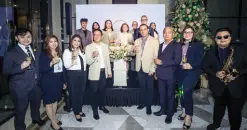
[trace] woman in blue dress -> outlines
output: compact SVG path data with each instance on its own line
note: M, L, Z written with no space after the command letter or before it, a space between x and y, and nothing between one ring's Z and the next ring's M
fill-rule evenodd
M63 73L63 63L61 59L62 55L58 45L58 40L56 36L54 35L49 35L45 38L44 45L44 52L41 53L39 61L39 65L41 78L40 85L43 92L43 104L44 102L46 108L46 112L51 122L51 128L57 130L61 130L63 129L59 126L63 123L62 122L57 120L56 118L57 102L61 100L63 87L67 87L65 85Z

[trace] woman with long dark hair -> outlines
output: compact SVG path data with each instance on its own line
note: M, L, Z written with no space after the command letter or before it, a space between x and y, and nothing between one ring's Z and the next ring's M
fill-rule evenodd
M40 84L41 88L43 91L43 104L44 102L46 108L46 112L51 122L51 128L57 130L62 130L62 128L58 125L62 125L62 122L57 120L56 118L57 102L61 100L62 94L62 89L66 87L64 80L63 69L63 63L61 57L61 51L59 47L58 38L54 35L49 35L45 38L44 45L44 52L40 54L39 64L41 79Z
M83 100L84 92L86 84L86 61L85 54L83 49L81 37L78 35L73 35L68 48L67 50L66 48L63 54L64 65L67 70L67 76L68 88L71 101L74 114L75 114L75 117L78 122L82 122L82 118L80 117L85 117L85 115L82 111Z
M204 53L204 46L201 42L196 40L195 32L193 28L194 27L186 26L182 32L183 36L180 43L181 43L182 47L182 61L180 65L181 66L178 71L178 83L180 87L182 87L184 95L181 95L181 105L183 109L182 113L178 116L179 121L180 120L184 120L183 129L188 129L191 127L193 112L193 91L200 77L201 71L201 64L203 59Z
M102 29L103 35L103 37L102 42L109 45L109 44L114 43L115 43L116 38L116 34L113 28L112 21L110 20L106 20L105 23L103 31Z
M92 32L95 30L99 29L100 31L100 26L98 22L94 22L92 25Z
M92 32L94 32L94 30L100 30L100 26L98 22L94 22L92 25ZM93 34L92 36L92 42L93 40Z
M154 31L154 38L158 39L159 41L159 34L157 30L156 29L156 23L152 22L151 21L150 26Z

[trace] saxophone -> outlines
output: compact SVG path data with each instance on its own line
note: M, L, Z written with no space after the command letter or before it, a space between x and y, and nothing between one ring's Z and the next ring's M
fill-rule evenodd
M225 72L225 75L229 75L229 74L235 77L239 74L238 73L237 69L232 69L233 59L234 50L232 46L230 49L231 49L231 52L227 59L227 61L225 62L223 67L222 70L223 71ZM228 76L226 76L220 80L223 82L224 82L225 86L226 85L232 80L226 77Z

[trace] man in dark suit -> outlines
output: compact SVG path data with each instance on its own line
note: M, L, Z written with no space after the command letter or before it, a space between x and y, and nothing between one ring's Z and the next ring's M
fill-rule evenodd
M141 16L141 26L143 24L147 25L149 28L148 27L149 31L149 35L153 37L154 37L154 30L149 26L148 25L147 22L148 24L148 17L146 15L142 15L144 16ZM140 32L140 28L136 28L138 29L134 29L134 41L139 38L142 37L141 33Z
M4 58L4 72L10 75L10 90L11 94L15 107L15 129L18 130L24 130L26 129L25 120L26 111L28 107L29 102L30 102L31 114L32 122L42 126L45 122L41 120L39 111L41 102L41 93L40 89L37 85L38 79L38 66L37 60L38 62L38 56L32 49L30 45L32 42L32 36L31 31L27 30L29 29L22 28L17 30L15 34L15 37L18 42L18 45L8 52L7 53Z
M173 41L173 35L174 33L172 28L171 27L167 27L163 29L163 34L165 42L164 42L159 46L158 59L155 59L155 62L157 65L156 73L158 78L159 87L160 99L160 103L161 107L160 111L154 113L154 115L159 116L160 116L167 113L167 118L166 116L165 122L168 124L172 122L172 117L174 113L174 109L175 89L175 84L174 86L175 78L175 72L176 68L180 65L181 61L182 54L181 47L179 44L178 45L174 39Z
M87 45L92 43L92 35L91 31L87 30L87 27L88 19L84 18L83 17L80 21L81 25L81 29L77 29L76 31L76 35L77 34L81 36L83 46L86 47Z
M241 125L242 117L241 113L244 103L244 95L247 94L243 92L245 85L245 80L244 74L246 74L247 64L247 56L246 51L243 46L239 45L231 45L231 30L228 28L221 28L216 31L215 39L217 46L211 48L205 57L203 62L202 69L207 73L209 82L209 86L212 92L214 99L215 99L214 106L213 123L207 126L207 130L214 130L221 127L220 126L223 117L225 113L226 107L228 108L228 113L230 125L230 130L239 130Z

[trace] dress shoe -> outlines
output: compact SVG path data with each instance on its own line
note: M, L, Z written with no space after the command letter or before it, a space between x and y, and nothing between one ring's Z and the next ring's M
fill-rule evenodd
M64 130L60 127L59 129L55 129L52 125L51 123L50 126L53 130Z
M151 115L152 113L152 109L151 108L147 108L146 111L146 113L147 115Z
M172 117L167 116L165 120L166 125L167 124L170 124L172 121Z
M35 120L32 120L33 125L34 124L39 124L37 125L41 126L45 124L45 121L40 119L39 121Z
M79 115L82 117L86 117L85 113L82 112L83 113Z
M109 113L109 111L104 107L100 107L99 110L103 111L105 113Z
M95 120L99 120L100 116L99 118L98 111L94 111L93 113L93 117Z
M217 125L213 124L211 124L207 126L207 130L219 130L221 127Z
M156 117L157 116L166 115L168 113L164 112L164 110L162 108L161 110L153 113Z
M138 106L137 109L141 110L142 109L146 106L142 104Z

